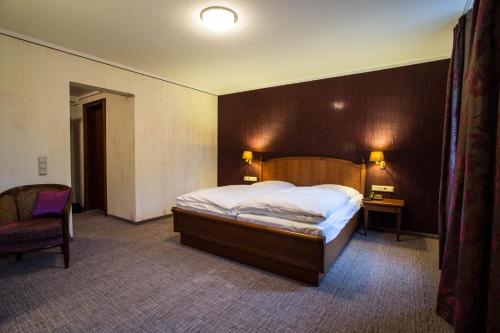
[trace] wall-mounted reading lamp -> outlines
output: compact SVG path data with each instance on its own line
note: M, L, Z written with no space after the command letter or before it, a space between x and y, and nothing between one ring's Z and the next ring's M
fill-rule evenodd
M386 166L384 156L383 151L372 151L370 154L369 162L374 162L378 165L379 165L381 170L385 170Z
M253 156L253 155L252 151L244 151L242 157L242 159L244 159L246 163L251 164L252 164Z

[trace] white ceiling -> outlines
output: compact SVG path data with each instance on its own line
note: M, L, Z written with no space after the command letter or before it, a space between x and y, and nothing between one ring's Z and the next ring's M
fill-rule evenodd
M211 1L193 0L0 0L0 28L5 29L171 79L189 86L220 95L226 93L374 69L449 57L451 52L453 27L463 8L466 0L232 0ZM204 29L199 19L199 12L210 5L222 5L234 9L239 15L239 21L231 32L215 33Z

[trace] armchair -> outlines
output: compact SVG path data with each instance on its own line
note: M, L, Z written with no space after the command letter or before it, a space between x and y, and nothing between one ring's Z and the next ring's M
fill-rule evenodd
M71 188L65 185L51 184L39 184L16 187L0 193L0 254L16 254L16 260L22 260L23 253L60 246L64 256L64 260L65 268L69 267L69 215L72 198ZM46 191L69 190L70 194L67 202L60 216L50 217L33 217L32 212L36 203L38 192L42 190Z

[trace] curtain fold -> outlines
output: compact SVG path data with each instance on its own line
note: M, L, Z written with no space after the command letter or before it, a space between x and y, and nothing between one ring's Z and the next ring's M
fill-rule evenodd
M500 332L500 272L500 170L499 155L500 151L499 106L499 15L499 0L476 0L472 11L460 19L454 31L454 46L449 70L443 141L439 211L440 255L441 276L438 294L437 313L452 325L456 332Z
M442 161L439 206L439 234L440 240L439 244L440 264L440 269L442 265L442 259L446 237L448 210L451 192L449 186L453 181L456 159L456 153L458 133L458 123L460 116L460 111L464 65L465 35L467 18L463 15L454 29L454 40L452 53L448 75L448 83L446 95L446 105L443 136Z

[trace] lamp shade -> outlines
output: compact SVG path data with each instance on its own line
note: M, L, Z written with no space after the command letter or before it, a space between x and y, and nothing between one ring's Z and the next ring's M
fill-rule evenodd
M251 161L253 159L253 155L252 151L244 151L242 156L242 160L243 159L247 161Z
M369 162L380 162L385 160L384 157L384 155L382 151L372 151L370 154Z

